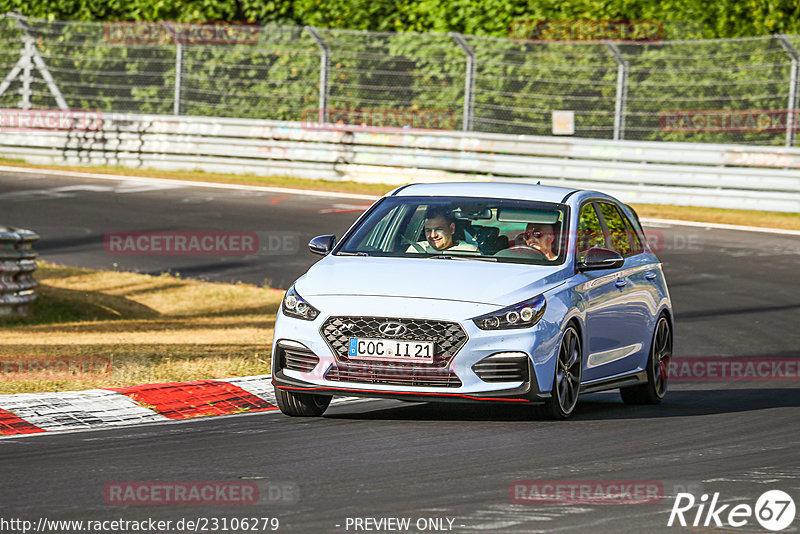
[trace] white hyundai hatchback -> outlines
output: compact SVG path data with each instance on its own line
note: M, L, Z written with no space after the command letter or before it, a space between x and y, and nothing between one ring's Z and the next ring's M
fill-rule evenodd
M648 246L634 210L607 195L594 191L504 183L444 183L403 186L377 200L338 241L331 235L317 237L308 244L312 252L325 255L287 291L277 316L272 351L272 379L279 408L291 416L321 416L334 396L362 396L424 401L488 402L532 405L536 414L563 419L573 414L580 393L618 388L627 403L659 403L666 393L668 364L672 353L672 309L661 265Z

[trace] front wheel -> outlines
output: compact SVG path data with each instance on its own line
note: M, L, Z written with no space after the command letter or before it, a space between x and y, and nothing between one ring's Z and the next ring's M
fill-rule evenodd
M541 406L537 406L537 415L544 418L560 420L566 419L571 416L577 403L581 379L582 359L582 347L580 337L575 327L570 324L564 332L558 354L551 397Z
M331 396L320 395L305 393L298 393L280 389L275 387L275 395L277 404L282 413L290 416L301 417L314 417L321 416L325 411L332 400Z
M656 324L647 365L647 383L620 389L622 400L627 404L659 404L666 395L668 378L668 368L670 359L672 355L672 334L669 320L662 314Z

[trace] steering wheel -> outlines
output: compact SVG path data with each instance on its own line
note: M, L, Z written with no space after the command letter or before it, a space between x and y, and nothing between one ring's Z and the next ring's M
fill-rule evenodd
M546 259L547 259L545 254L539 250L528 246L522 245L515 245L504 250L514 253L515 255L532 256L540 257Z

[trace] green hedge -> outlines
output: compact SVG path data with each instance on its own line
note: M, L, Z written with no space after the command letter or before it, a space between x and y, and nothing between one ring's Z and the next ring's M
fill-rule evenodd
M441 32L454 31L483 36L507 37L512 22L522 20L658 20L675 29L675 34L667 37L682 37L682 28L691 27L703 37L718 38L769 35L776 32L800 34L800 4L795 0L664 0L323 0L172 0L0 0L0 12L18 10L26 16L56 20L105 21L114 20L203 22L208 21L241 21L295 25L309 24L327 28L391 31Z

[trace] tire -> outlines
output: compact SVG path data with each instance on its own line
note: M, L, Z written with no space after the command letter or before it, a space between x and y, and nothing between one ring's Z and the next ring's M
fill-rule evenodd
M317 417L322 415L330 404L332 397L328 396L305 393L298 393L275 388L276 401L281 412L287 415L295 417Z
M558 353L552 392L552 396L542 405L535 408L536 415L541 418L556 420L563 420L569 418L575 410L579 394L582 368L582 346L579 334L576 328L570 324L563 334Z
M657 322L654 332L647 364L647 383L635 386L620 388L620 394L624 403L633 405L658 404L662 401L666 394L668 382L668 367L672 352L672 331L667 317L662 314Z

